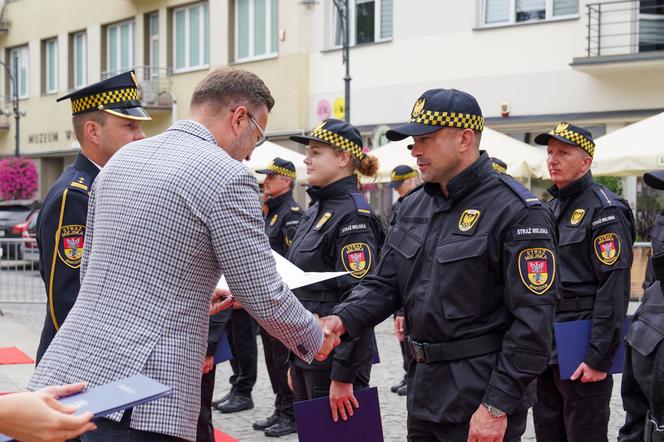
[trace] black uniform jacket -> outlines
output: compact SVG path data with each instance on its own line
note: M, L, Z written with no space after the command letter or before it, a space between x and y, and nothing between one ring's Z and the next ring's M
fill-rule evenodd
M647 415L664 432L664 286L664 251L658 255L653 256L656 280L646 291L646 295L634 316L627 338L625 367L623 373L621 390L623 403L626 414L625 424L620 431L618 441L623 442L644 442L644 429ZM659 432L660 438L664 439L664 433Z
M269 238L271 248L281 255L285 257L297 230L302 213L300 206L293 199L291 191L273 198L268 199L266 203L268 210L265 218L266 226L266 233Z
M352 175L322 188L312 187L307 190L313 202L302 218L288 254L288 259L303 270L319 272L344 271L350 274L295 290L295 295L301 300L306 308L322 317L330 314L332 308L349 294L352 288L375 269L383 238L383 232L379 220L373 213L368 203L358 191L357 177ZM331 369L331 379L340 382L351 383L362 366L370 365L375 350L372 328L353 338L345 338L325 362L314 361L310 366L297 359L297 364L309 369Z
M496 173L487 154L482 152L480 158L448 183L446 198L438 184L428 183L404 199L395 224L389 232L376 273L367 277L344 303L333 309L341 318L349 334L355 336L365 329L379 323L403 305L408 329L413 339L421 343L447 343L495 334L502 336L502 350L455 361L412 364L408 374L408 410L415 418L435 422L467 423L482 401L509 413L526 410L532 402L532 382L546 367L551 347L554 306L557 296L558 266L555 225L551 213L541 202L511 177Z
M559 231L560 274L562 287L562 299L557 306L556 321L560 322L592 318L591 346L584 360L592 368L607 372L622 335L622 328L630 295L630 269L633 255L632 248L635 236L632 214L628 204L594 181L590 172L559 190L555 186L548 190L555 198L548 203L556 218Z
M664 209L660 214L656 216L655 221L650 231L650 235L652 250L652 254L656 255L664 251ZM655 281L652 262L649 260L647 265L645 278L643 284L644 291Z
M48 299L46 316L39 346L37 352L37 363L39 361L74 304L80 288L79 271L83 250L88 207L89 191L100 169L80 152L73 164L66 169L50 190L45 198L37 219L37 242L39 249L41 276L45 284Z

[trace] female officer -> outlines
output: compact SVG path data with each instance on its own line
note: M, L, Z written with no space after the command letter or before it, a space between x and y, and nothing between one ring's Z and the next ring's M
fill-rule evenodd
M333 307L342 300L361 279L376 267L380 247L384 238L380 222L358 190L357 172L365 176L375 177L378 167L378 159L363 152L361 135L355 127L341 120L327 119L318 125L309 136L291 136L291 140L307 145L305 163L310 186L307 191L313 201L301 220L287 256L289 260L305 271L346 271L348 275L309 286L293 291L307 309L321 317L329 315ZM290 361L290 371L295 402L329 395L333 421L338 419L337 411L344 421L358 405L352 390L368 387L372 360L375 353L373 331L369 330L365 335L354 339L345 339L324 362L314 361L310 366L297 358Z

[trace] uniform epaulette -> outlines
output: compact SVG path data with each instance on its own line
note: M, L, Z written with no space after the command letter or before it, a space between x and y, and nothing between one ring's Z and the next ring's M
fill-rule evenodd
M617 205L615 201L614 195L610 192L606 190L600 185L594 184L592 188L595 194L598 198L604 208L612 207Z
M542 205L542 201L533 194L519 182L509 175L503 174L499 174L499 178L518 196L519 196L526 206L529 207Z
M371 212L371 208L364 196L359 193L353 193L352 196L355 202L358 213L365 216L370 216Z
M292 212L299 212L301 210L299 206L291 206L290 208Z
M81 191L89 192L89 177L83 174L78 174L80 175L75 176L71 183L69 184L68 188L77 190Z

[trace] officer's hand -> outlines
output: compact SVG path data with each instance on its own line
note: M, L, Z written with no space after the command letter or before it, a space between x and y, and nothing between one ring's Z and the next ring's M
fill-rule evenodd
M395 319L394 324L395 334L399 342L403 342L405 338L404 335L404 331L405 317L403 316L396 316Z
M205 374L209 373L214 367L214 356L206 356L204 362L202 373Z
M209 315L212 316L222 311L232 307L236 303L232 295L229 290L225 289L215 289L211 301Z
M328 316L320 318L316 315L315 316L319 319L322 330L323 328L324 337L324 341L315 358L317 361L324 361L329 355L335 347L339 345L341 341L340 338L341 334L345 333L345 329L339 317L335 316Z
M503 415L502 417L494 417L488 412L484 406L480 405L476 412L471 416L468 439L468 442L502 442L507 426L507 415Z
M582 362L570 378L572 381L579 379L583 383L598 382L603 380L607 377L607 373L602 371L596 370L587 365L586 363Z
M287 380L288 386L292 393L293 389L293 386L291 372L290 366L287 371Z
M353 416L353 408L359 408L359 403L353 393L353 385L350 383L344 383L331 380L329 398L332 415L332 420L337 423L339 414L345 422L349 416Z

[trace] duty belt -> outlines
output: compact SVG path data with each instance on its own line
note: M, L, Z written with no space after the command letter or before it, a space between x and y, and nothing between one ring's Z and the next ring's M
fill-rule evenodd
M505 332L500 332L472 338L440 343L423 343L414 341L409 335L408 340L408 344L414 359L417 363L433 363L450 361L470 358L499 351L502 347Z
M294 293L299 301L313 301L327 303L337 303L341 296L338 291L326 290L320 291L316 291L296 290Z
M592 310L594 305L595 300L594 296L584 296L586 297L563 298L556 306L556 311L559 312L581 311L584 310Z

